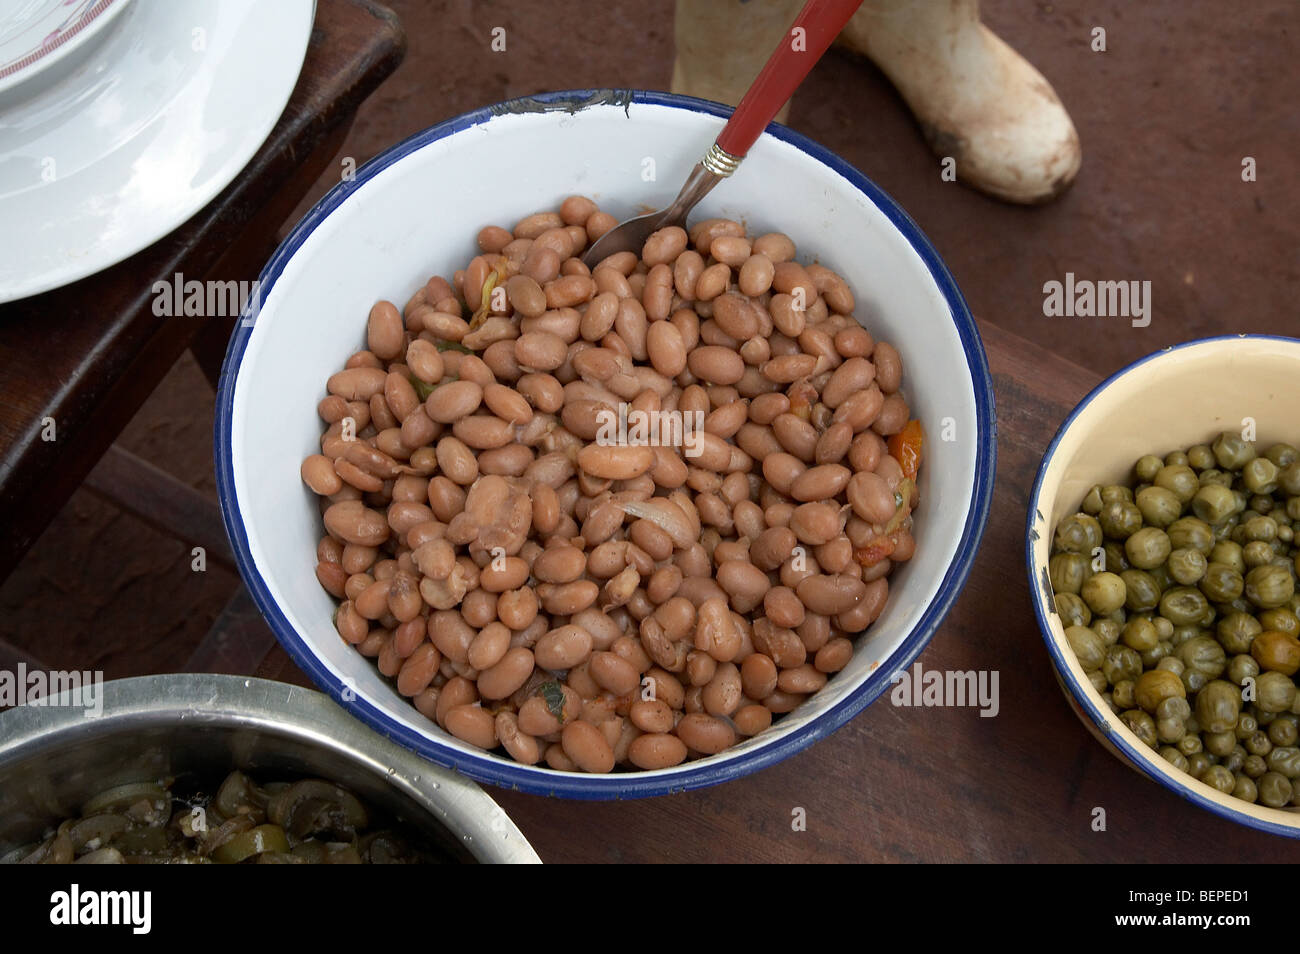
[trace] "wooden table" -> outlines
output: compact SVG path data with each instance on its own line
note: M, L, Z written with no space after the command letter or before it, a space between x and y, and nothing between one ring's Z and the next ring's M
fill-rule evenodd
M277 230L336 154L359 105L401 63L406 41L392 12L368 0L320 0L301 76L286 108L264 145L231 185L179 229L121 264L62 289L0 307L0 558L2 581L102 456L185 348L191 348L214 384L235 319L161 318L152 314L152 285L179 272L188 280L254 280L274 247ZM100 489L127 495L145 479L159 477L120 452L98 476ZM54 440L41 439L47 420L54 423ZM219 550L225 543L219 531L211 543ZM172 487L179 500L185 491Z
M1218 819L1129 769L1101 747L1071 712L1060 690L1032 613L1023 563L1025 516L1034 473L1050 439L1070 408L1098 382L1094 374L987 322L980 325L994 378L998 409L999 463L991 516L971 577L960 599L919 661L925 670L997 670L1001 708L995 718L982 718L976 708L900 708L891 704L889 692L832 736L775 766L730 783L686 794L623 803L573 802L490 788L546 862L876 862L1281 862L1295 859L1296 844ZM308 685L245 597L233 603L188 667L256 675ZM1093 830L1094 808L1105 809L1106 831ZM806 831L793 830L796 809L804 809Z

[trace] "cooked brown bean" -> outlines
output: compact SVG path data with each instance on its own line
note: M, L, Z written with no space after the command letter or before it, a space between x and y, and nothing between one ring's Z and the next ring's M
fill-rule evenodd
M886 437L897 433L903 429L910 417L909 409L905 401L899 393L895 392L886 395L878 415L870 426L876 433Z
M477 681L478 692L486 699L504 699L525 684L534 667L534 656L532 651L523 647L515 647L508 650L496 664L489 668L480 672Z
M301 475L303 480L312 491L322 496L329 496L338 492L342 487L342 479L335 470L334 462L322 455L316 454L306 458L301 467Z
M561 741L564 752L580 770L591 773L607 773L613 769L615 762L612 747L597 727L587 722L578 720L570 723L562 730Z
M367 345L369 350L382 360L392 360L400 354L404 344L404 328L402 318L395 305L387 301L378 301L370 310L367 327Z
M866 591L866 584L856 577L843 574L831 575L822 575L818 574L805 579L798 584L796 591L800 599L809 610L825 615L834 615L846 612L863 599Z
M327 382L327 389L329 393L343 398L348 401L362 400L367 401L375 394L381 392L388 375L382 368L372 367L352 367L331 375Z
M752 298L756 298L770 290L774 274L774 263L766 256L760 253L755 253L750 255L740 268L738 279L738 284L742 293Z
M678 722L675 728L675 733L689 748L707 755L721 752L735 743L737 734L729 724L711 715L701 712L685 714Z
M657 460L651 447L636 446L588 444L578 452L577 463L582 470L594 477L612 480L628 480L648 472Z
M399 693L409 697L414 696L427 689L437 674L439 664L441 660L438 650L431 643L423 643L407 656L398 673L396 684Z
M593 643L591 634L580 626L569 624L551 630L541 637L534 648L537 665L542 668L557 671L565 671L584 662L591 654Z
M473 381L458 380L441 384L430 393L424 404L426 414L432 421L440 423L452 423L474 412L480 405L483 395L483 388Z
M591 676L599 686L619 696L631 694L640 684L640 676L636 669L623 658L612 652L605 651L592 653L588 665Z
M383 515L366 507L361 501L341 501L330 506L323 515L325 525L331 534L345 542L368 546L376 546L386 541L390 534L390 529Z
M685 369L687 362L687 351L680 330L668 321L657 321L650 325L647 332L646 346L649 359L656 371L668 377L675 377Z
M882 391L888 394L896 392L901 384L902 370L901 359L898 352L892 345L882 341L876 343L873 355L873 360L876 370L876 380Z
M684 761L688 753L686 744L675 735L663 733L647 733L634 739L628 747L628 759L637 767L648 771L668 768L679 764Z
M754 736L771 726L772 712L766 706L759 704L749 704L739 709L731 716L732 722L739 734L745 736Z
M848 484L852 474L849 469L838 464L823 464L809 468L798 475L791 484L789 493L796 500L804 502L831 499L838 495Z
M497 739L494 716L491 712L475 704L463 704L450 707L444 717L446 730L460 740L482 749L489 750L497 745ZM446 686L442 691L445 695Z
M669 226L658 230L650 235L645 242L642 251L641 258L649 266L671 263L685 250L688 238L685 230L677 226Z

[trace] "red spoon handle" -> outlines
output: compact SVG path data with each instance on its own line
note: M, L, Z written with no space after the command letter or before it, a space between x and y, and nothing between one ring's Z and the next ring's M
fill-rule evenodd
M718 137L715 145L730 155L739 158L743 157L778 111L789 99L859 6L862 0L809 0L785 34Z

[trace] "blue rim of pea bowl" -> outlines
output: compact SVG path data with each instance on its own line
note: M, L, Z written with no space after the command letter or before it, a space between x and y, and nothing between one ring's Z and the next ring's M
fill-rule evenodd
M686 791L725 782L775 764L833 732L877 698L891 681L893 673L907 668L933 636L965 584L988 519L996 465L996 418L991 376L977 327L951 274L919 228L892 198L849 163L797 132L773 122L763 134L790 144L840 175L884 213L924 263L947 304L960 339L972 381L977 428L974 485L959 544L935 596L911 632L880 667L835 706L792 733L720 763L707 759L654 773L637 772L596 775L542 771L492 756L464 753L396 721L354 690L347 692L343 681L327 669L274 601L250 553L235 487L232 451L233 401L239 369L254 323L239 321L228 346L218 388L214 433L217 489L224 522L245 584L286 652L316 685L371 728L437 764L456 770L477 781L536 794L590 800L638 798ZM312 232L360 186L383 170L429 144L513 112L578 111L596 105L615 105L627 111L631 105L663 106L723 118L730 117L731 109L713 102L661 92L633 90L583 90L545 93L471 111L433 126L394 145L356 170L354 180L337 184L297 224L276 251L260 275L261 300L265 300L288 262Z
M1038 531L1040 500L1047 471L1062 440L1080 414L1100 395L1116 381L1147 366L1188 349L1215 344L1255 340L1274 341L1300 345L1300 339L1266 334L1235 334L1191 340L1153 352L1116 372L1092 389L1072 410L1053 437L1039 466L1030 496L1027 518L1025 553L1032 603L1040 631L1061 681L1080 708L1088 714L1098 731L1124 755L1126 761L1144 775L1187 800L1219 817L1262 831L1292 838L1300 838L1300 813L1294 826L1273 822L1216 802L1200 789L1204 784L1187 775L1185 783L1175 775L1179 770L1170 765L1168 774L1151 768L1139 755L1140 748L1145 748L1127 728L1119 725L1097 705L1071 671L1062 649L1052 636L1039 568L1035 564L1033 549Z

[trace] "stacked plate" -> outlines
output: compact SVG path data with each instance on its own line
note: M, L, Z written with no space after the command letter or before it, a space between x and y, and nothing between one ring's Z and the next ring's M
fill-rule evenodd
M233 181L266 139L286 105L301 69L314 19L314 0L166 0L0 0L0 263L0 304L71 283L121 261L175 229Z

